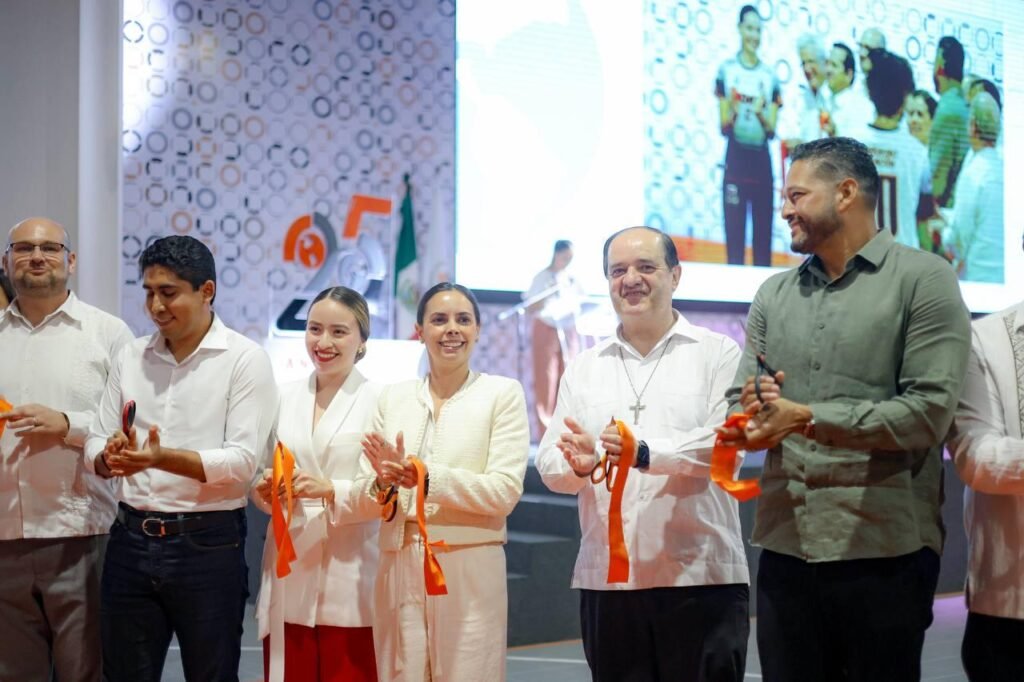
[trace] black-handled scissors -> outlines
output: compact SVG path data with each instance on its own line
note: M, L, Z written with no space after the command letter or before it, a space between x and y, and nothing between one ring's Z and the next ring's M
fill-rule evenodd
M127 436L134 423L136 412L136 404L134 400L130 400L125 403L122 411L121 424L123 433Z
M778 385L782 387L782 381L776 380L777 371L772 368L767 362L763 353L759 353L756 357L757 361L757 367L755 377L755 393L758 401L763 404L760 382L762 375L766 374L777 381Z
M397 513L399 498L398 494L399 490L397 485L392 484L382 488L377 492L376 499L381 506L381 517L385 522L389 522L393 520ZM424 479L424 495L429 494L429 474Z

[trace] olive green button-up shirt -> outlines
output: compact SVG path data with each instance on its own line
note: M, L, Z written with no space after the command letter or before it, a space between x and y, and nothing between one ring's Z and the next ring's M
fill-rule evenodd
M905 555L926 546L941 553L942 445L951 423L964 377L970 342L970 321L953 271L940 257L895 243L891 233L880 232L851 259L842 275L831 282L816 256L808 258L800 267L771 277L760 287L750 308L745 352L728 398L734 409L745 380L756 372L756 353L765 353L768 365L785 372L782 397L811 406L816 426L815 442L794 433L766 454L752 543L813 562Z

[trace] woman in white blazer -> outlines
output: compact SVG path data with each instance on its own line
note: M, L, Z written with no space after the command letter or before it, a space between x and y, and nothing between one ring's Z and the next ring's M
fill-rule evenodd
M305 336L306 348L315 370L308 378L282 386L276 438L294 454L296 462L292 488L297 499L290 531L297 557L288 576L278 580L275 571L277 554L272 531L267 534L257 615L264 650L265 672L267 680L294 682L375 681L376 675L372 631L372 592L377 568L379 507L353 484L361 462L361 437L371 426L380 389L365 379L353 365L365 354L365 343L369 335L369 312L364 298L350 288L334 287L321 292L310 306ZM271 469L266 469L252 496L269 514L271 497Z
M425 292L417 310L417 331L427 350L430 370L424 379L387 386L382 392L372 432L363 443L376 475L360 479L369 497L392 483L400 488L395 518L381 525L380 540L381 557L375 590L374 635L379 678L383 681L498 682L505 679L507 600L505 556L506 518L520 498L529 448L528 418L522 386L515 380L470 371L470 357L480 333L479 307L472 292L458 284L442 283ZM428 540L445 576L447 595L427 596L424 572L424 543L416 522L416 471L406 455L420 457L427 470L425 516Z

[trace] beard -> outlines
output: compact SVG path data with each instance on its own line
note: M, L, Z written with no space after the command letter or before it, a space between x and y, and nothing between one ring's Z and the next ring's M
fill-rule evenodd
M805 254L813 253L818 246L840 229L841 225L839 217L834 207L831 207L828 212L818 218L798 218L797 221L801 228L801 232L794 236L790 246L791 250L796 253Z
M42 275L34 275L24 272L15 276L13 283L18 296L27 298L44 297L60 293L66 289L67 280L59 278L52 272Z

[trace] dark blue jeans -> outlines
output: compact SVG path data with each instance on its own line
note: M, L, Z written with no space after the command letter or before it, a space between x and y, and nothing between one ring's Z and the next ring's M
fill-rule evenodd
M151 537L116 522L112 526L104 564L101 593L101 623L104 676L108 682L159 682L172 634L178 637L185 678L191 682L237 682L244 606L248 594L244 544L247 529L244 508L224 515L225 524L179 535Z

